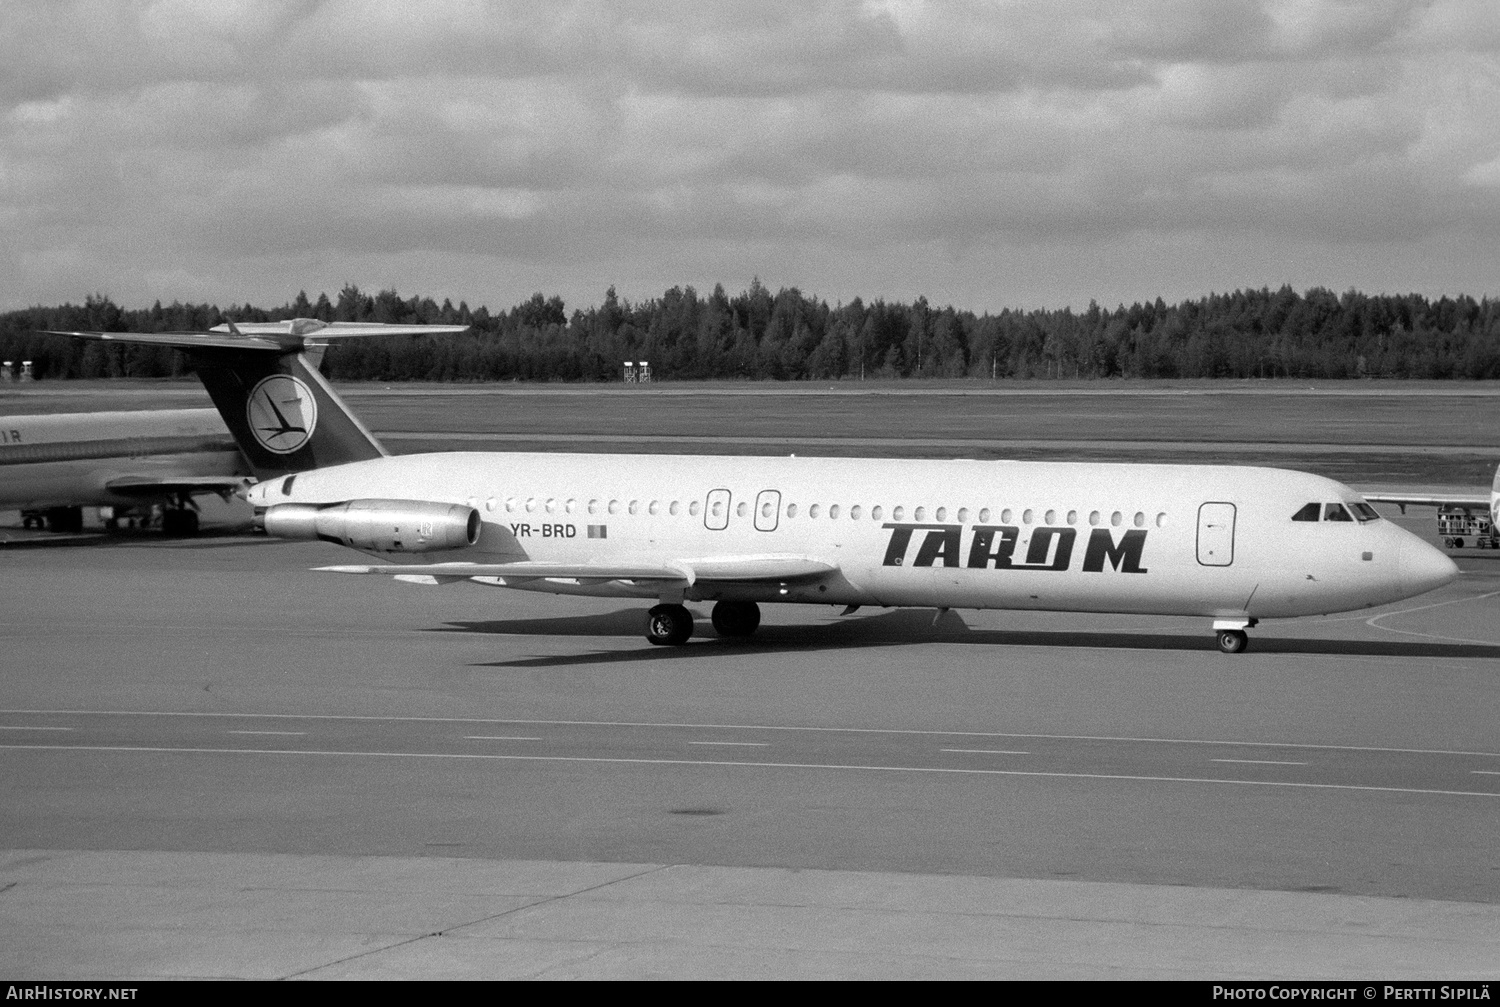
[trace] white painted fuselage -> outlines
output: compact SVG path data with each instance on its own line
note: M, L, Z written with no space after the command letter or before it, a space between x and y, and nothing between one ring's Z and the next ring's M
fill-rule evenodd
M825 564L828 573L784 579L688 578L685 599L1191 615L1233 620L1314 615L1372 607L1432 590L1451 581L1458 571L1446 555L1384 519L1292 520L1307 504L1340 504L1356 515L1360 495L1335 481L1299 472L1253 467L823 458L552 454L445 453L391 457L319 469L263 482L249 491L255 507L371 499L432 501L473 506L484 522L477 544L436 556L382 556L400 563L551 563L613 568L662 563L703 570L727 560ZM583 595L658 596L660 585L610 577L491 577L474 578L498 586Z
M179 487L228 485L249 471L216 409L173 409L13 416L0 418L0 508L35 509L88 505L132 505L159 495L153 486Z

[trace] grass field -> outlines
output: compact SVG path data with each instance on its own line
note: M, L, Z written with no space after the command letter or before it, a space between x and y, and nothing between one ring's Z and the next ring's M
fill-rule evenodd
M1317 471L1354 484L1487 486L1500 456L1500 385L1488 383L1352 382L1311 387L1297 382L1192 382L1135 383L929 382L812 384L504 385L350 385L339 388L357 414L399 453L426 450L544 450L946 457L1215 462L1271 465ZM195 383L183 382L76 382L0 387L0 415L41 412L207 406L207 396Z

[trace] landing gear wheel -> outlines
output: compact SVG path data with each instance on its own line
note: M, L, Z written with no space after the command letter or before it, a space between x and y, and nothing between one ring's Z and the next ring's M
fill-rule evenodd
M1464 548L1464 539L1461 537L1454 537L1454 548L1460 549Z
M162 513L162 531L164 535L175 537L190 537L197 534L199 526L199 520L196 512L189 509L168 509Z
M1219 630L1216 636L1218 649L1225 654L1233 654L1242 652L1248 647L1248 636L1243 630Z
M83 530L83 511L81 506L51 508L46 511L46 519L48 527L51 531L66 533L77 533Z
M725 637L743 637L752 635L759 626L761 615L758 605L754 602L732 601L720 601L714 606L711 616L712 625L719 635Z
M674 646L684 644L690 637L693 630L693 619L691 614L683 605L661 604L650 609L647 614L645 635L648 642L655 645Z

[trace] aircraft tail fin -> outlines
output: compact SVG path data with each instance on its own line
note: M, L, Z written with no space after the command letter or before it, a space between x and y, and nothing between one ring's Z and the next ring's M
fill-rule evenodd
M388 453L317 371L328 339L359 336L458 333L468 326L413 326L370 323L324 323L306 318L274 323L227 323L204 333L124 333L78 332L52 333L99 340L164 345L184 351L256 476L261 479L338 464L381 457Z

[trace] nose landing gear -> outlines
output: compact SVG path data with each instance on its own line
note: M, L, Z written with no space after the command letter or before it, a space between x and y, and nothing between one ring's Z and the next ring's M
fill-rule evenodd
M1213 625L1218 649L1223 653L1228 654L1240 653L1247 649L1249 640L1246 630L1255 626L1259 620L1251 618L1234 620L1216 620Z
M1221 652L1231 654L1242 652L1248 645L1248 635L1242 630L1221 630L1216 633L1218 647Z

